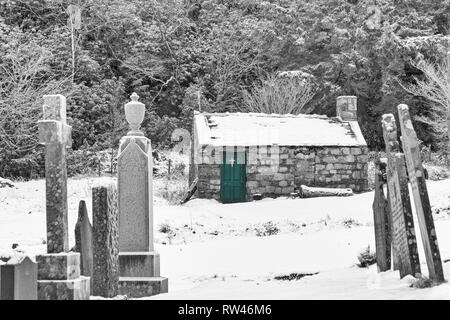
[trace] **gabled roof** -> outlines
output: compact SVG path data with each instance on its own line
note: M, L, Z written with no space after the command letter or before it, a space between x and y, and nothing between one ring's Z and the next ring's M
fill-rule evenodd
M225 146L243 146L272 145L277 144L281 146L367 146L357 121L344 121L339 117L332 118L322 115L289 115L254 113L201 113L196 111L194 115L195 130L199 145Z

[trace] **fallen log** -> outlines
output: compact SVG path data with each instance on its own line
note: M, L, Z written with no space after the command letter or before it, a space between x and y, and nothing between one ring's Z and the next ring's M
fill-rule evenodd
M332 188L312 187L304 185L301 185L300 190L300 197L303 198L321 197L334 196L338 196L343 197L350 196L354 195L352 189L348 188L344 189L345 188Z

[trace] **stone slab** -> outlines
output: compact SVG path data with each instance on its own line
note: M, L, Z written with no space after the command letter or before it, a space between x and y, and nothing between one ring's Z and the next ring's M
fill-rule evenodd
M12 258L5 264L0 265L0 300L37 300L37 264L28 257L24 256L22 257L16 257Z
M407 105L401 104L397 107L399 116L402 138L401 139L405 155L409 179L411 186L412 194L415 206L424 249L429 273L429 278L435 282L440 283L445 281L443 268L440 251L429 198L424 174L424 170L420 156L419 142L409 114L409 109Z
M408 181L406 171L404 156L400 149L400 145L397 136L397 125L393 114L384 114L382 118L383 136L385 141L387 160L387 168L386 172L391 218L393 252L395 252L394 267L399 270L401 279L408 274L416 276L421 274L420 264L417 247L415 233L413 217L410 202L408 187Z
M82 276L78 278L70 280L38 280L37 284L38 286L38 300L89 300L90 296L90 278Z
M118 191L119 195L118 199L119 207L119 252L153 251L153 216L152 183L152 157L150 140L144 137L125 136L121 140L118 158Z
M393 158L388 160L388 184L390 199L390 203L392 219L392 226L393 242L396 247L396 252L400 260L399 270L401 279L408 274L416 276L421 274L420 264L415 233L414 224L408 188L408 184L403 154L397 153Z
M70 252L66 253L54 253L44 254L36 256L36 260L38 264L38 280L68 280L77 279L80 275L80 254L77 252Z
M372 206L374 218L374 224L376 252L376 259L378 272L382 272L390 270L391 266L391 247L390 226L389 219L390 211L388 199L385 197L383 186L385 182L383 176L383 172L381 167L381 163L378 158L375 162L375 183L374 198Z
M160 277L160 258L159 253L153 251L151 252L125 252L119 253L119 272L121 277Z
M137 298L143 297L150 296L162 293L168 293L168 279L164 277L119 277L119 294L124 295L128 297Z
M78 215L78 219L76 224L75 231L76 252L80 252L80 271L81 275L91 277L91 289L92 287L93 263L92 233L92 226L90 222L85 201L82 199L79 203Z
M118 251L119 244L118 231L118 217L117 188L114 182L109 184L100 185L93 187L92 192L93 222L93 232L92 236L93 252L93 282L92 291L94 296L113 297L117 295L117 287L119 274Z

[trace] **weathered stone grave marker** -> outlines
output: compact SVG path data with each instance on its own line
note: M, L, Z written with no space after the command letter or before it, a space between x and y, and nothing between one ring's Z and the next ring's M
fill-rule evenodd
M12 256L7 262L3 263L0 260L0 300L37 300L37 264L28 257L23 255L20 256Z
M386 169L389 194L389 198L390 210L392 218L392 240L399 263L399 269L401 278L409 274L415 276L421 272L416 240L408 187L404 157L400 150L397 134L397 129L394 116L391 114L385 114L382 118L383 135L385 142L388 161Z
M79 203L78 214L78 219L75 228L75 233L76 251L80 253L80 271L81 275L90 277L91 281L91 289L92 287L93 263L92 234L92 226L90 222L85 201L81 200Z
M403 149L405 155L408 174L417 215L427 262L430 279L438 283L444 281L444 276L440 252L429 199L424 175L424 171L420 157L420 153L418 139L410 118L408 106L401 103L398 107L398 111L402 137L401 138Z
M375 188L373 205L372 205L374 217L374 221L377 267L380 273L391 269L391 249L390 222L389 218L390 212L389 203L384 193L383 186L385 183L382 172L380 159L378 158L375 162Z
M66 100L64 96L60 95L44 95L43 116L43 120L38 121L39 131L39 141L46 146L45 165L46 187L46 212L47 234L47 253L68 252L68 224L67 219L68 215L67 198L67 177L66 154L66 148L72 146L71 131L71 127L66 124Z
M132 130L120 141L118 161L118 188L119 210L119 268L120 272L119 285L119 293L132 297L148 296L168 291L168 278L160 277L159 262L159 254L154 251L153 240L153 212L152 179L153 161L150 141L139 129L145 113L145 104L138 102L138 95L134 92L131 97L132 101L125 105L125 116Z
M107 297L115 297L118 293L119 268L118 257L119 248L118 227L118 215L117 188L115 183L108 184L94 187L92 191L93 221L93 254L94 258L93 279L93 295Z
M90 293L90 281L88 277L80 276L80 254L75 252L68 252L68 221L66 148L71 146L71 127L66 124L66 98L61 95L45 95L44 99L43 112L43 120L38 121L40 143L46 146L45 166L46 188L46 214L47 236L47 254L37 255L36 259L38 266L38 300L76 300L89 299Z

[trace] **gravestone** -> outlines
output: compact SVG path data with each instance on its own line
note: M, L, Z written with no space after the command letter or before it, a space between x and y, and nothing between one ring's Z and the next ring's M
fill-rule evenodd
M80 271L81 275L90 277L91 281L91 289L92 287L93 261L92 236L92 226L90 222L85 201L81 200L79 203L78 214L78 219L75 228L75 235L76 249L75 251L80 253Z
M392 220L392 229L393 243L395 247L395 251L399 259L399 270L401 278L409 274L416 276L421 274L414 224L410 201L404 156L401 152L397 136L397 129L395 119L392 114L383 114L382 121L383 133L388 161L387 166L387 178L389 194L389 198Z
M420 153L418 139L410 118L408 106L401 103L398 107L398 111L402 137L401 138L404 153L405 153L407 169L418 220L428 267L429 275L430 279L438 283L443 282L444 278L443 268L438 243L436 231L433 218L425 180L424 171L420 157Z
M38 121L39 131L39 141L46 146L45 161L46 191L46 212L47 234L47 252L51 253L68 252L68 230L67 183L66 148L72 146L71 133L71 127L66 124L66 101L64 96L60 95L44 95L43 116L43 120Z
M168 292L168 279L160 276L159 266L160 262L158 253L154 251L153 240L153 217L152 176L153 164L151 142L139 129L145 113L145 105L139 102L137 94L133 93L130 102L125 105L125 115L131 129L126 136L121 139L119 148L118 163L118 190L119 212L119 268L120 272L119 285L119 293L131 297L139 297Z
M93 221L93 255L94 259L93 278L93 295L97 296L108 297L115 297L118 293L119 267L118 262L118 217L117 188L114 182L109 184L94 187L92 191Z
M10 257L10 259L4 263L0 262L0 300L37 300L37 264L28 257L23 255Z
M385 183L382 172L380 158L375 163L375 181L374 200L372 205L374 217L374 222L377 266L378 272L383 272L391 269L391 248L390 225L389 217L390 213L389 203L384 194L383 186Z
M67 186L66 148L71 146L71 127L66 124L66 98L61 95L45 95L44 99L43 112L43 120L38 121L40 143L45 145L46 149L45 158L46 198L47 253L36 256L38 267L38 300L80 300L89 299L90 293L90 281L88 277L80 276L80 254L76 252L68 252L68 222Z

